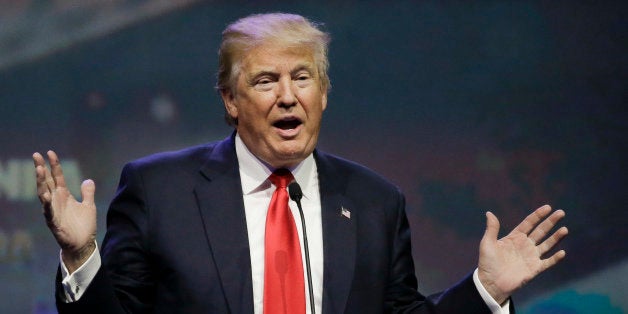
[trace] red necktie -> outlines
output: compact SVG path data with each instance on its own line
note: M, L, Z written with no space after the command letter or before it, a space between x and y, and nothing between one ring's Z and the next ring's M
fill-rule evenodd
M290 171L283 169L278 169L268 178L276 187L271 200L267 214L265 232L265 259L264 282L264 314L298 314L305 313L305 290L302 259L298 234L293 216L288 205L288 192L286 187L294 179Z

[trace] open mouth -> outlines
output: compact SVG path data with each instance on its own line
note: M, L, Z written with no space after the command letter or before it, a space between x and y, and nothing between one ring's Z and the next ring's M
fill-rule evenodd
M298 126L302 124L301 120L297 118L287 118L278 121L274 123L273 124L274 127L284 130L289 130L297 128Z

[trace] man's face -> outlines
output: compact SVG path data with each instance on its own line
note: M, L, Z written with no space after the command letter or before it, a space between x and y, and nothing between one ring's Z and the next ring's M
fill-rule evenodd
M326 91L321 90L321 84L312 53L309 49L282 48L267 44L256 47L244 57L234 93L223 91L222 96L228 113L238 121L236 128L241 138L250 151L265 162L276 168L293 166L307 157L315 148L320 128L322 114L326 107L327 101Z

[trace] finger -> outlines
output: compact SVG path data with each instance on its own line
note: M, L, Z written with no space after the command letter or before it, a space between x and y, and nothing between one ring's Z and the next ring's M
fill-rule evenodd
M54 151L50 150L47 153L48 155L52 177L57 187L66 187L66 183L64 178L63 173L58 156L57 155Z
M34 163L35 167L40 166L45 166L45 160L43 156L38 152L34 152L32 156Z
M42 203L49 202L50 200L50 190L48 185L46 181L46 166L44 157L39 153L36 152L32 155L35 167L36 182L37 190L37 194L39 198Z
M44 175L45 181L44 181L46 185L48 190L51 194L56 188L56 185L52 176L49 168L45 167L47 168L44 168Z
M42 204L51 201L50 189L46 181L46 175L47 171L45 167L40 165L41 166L37 166L36 170L37 194Z
M82 182L81 186L82 202L87 205L93 205L94 203L95 188L95 184L93 180L89 179Z
M528 237L536 244L540 243L547 235L551 230L561 219L565 217L565 212L562 210L558 210L554 212L549 216L545 219L530 233Z
M485 233L482 240L497 241L500 225L499 221L495 215L491 212L489 210L486 214L487 221L486 222L486 228Z
M568 229L565 227L561 227L548 238L540 244L538 245L538 249L540 254L543 255L549 251L565 237L568 233Z
M563 259L565 258L566 254L565 250L560 250L548 258L543 260L543 268L541 272L555 265Z
M51 193L53 192L56 187L56 185L53 178L52 178L50 170L48 167L47 168L44 161L43 167L44 171L43 172L43 176L44 182L43 182L46 186L48 191Z
M529 234L539 222L545 218L551 211L551 207L549 205L545 205L540 207L526 217L513 231L522 232L520 233Z

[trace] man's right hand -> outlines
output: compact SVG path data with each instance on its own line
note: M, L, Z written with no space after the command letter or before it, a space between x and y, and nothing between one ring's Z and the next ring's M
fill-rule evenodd
M48 226L62 250L62 259L70 274L80 267L89 257L95 249L96 223L96 207L94 202L95 184L92 180L85 180L81 186L82 202L78 202L70 193L66 185L59 159L54 151L48 151L47 154L51 169L46 168L46 161L40 153L33 153L33 159L35 165L38 197L43 207L43 212Z

